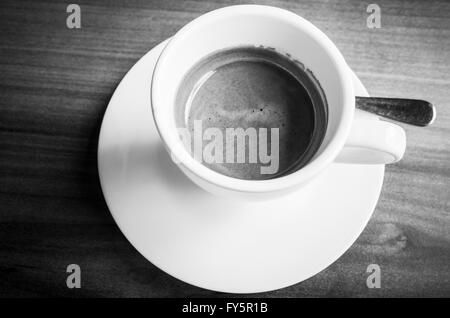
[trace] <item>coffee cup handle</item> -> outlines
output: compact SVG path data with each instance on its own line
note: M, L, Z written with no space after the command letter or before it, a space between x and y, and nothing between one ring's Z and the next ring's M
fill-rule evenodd
M403 157L406 145L406 137L404 129L398 125L385 121L379 120L377 116L371 115L361 117L355 116L350 133L344 146L337 158L335 162L344 163L367 164L388 164L397 162Z

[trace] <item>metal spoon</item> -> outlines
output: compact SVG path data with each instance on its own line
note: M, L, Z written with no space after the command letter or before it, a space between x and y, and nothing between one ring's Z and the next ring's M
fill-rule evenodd
M369 97L362 97L356 96L356 108L373 113L377 115L397 121L417 126L429 126L434 120L436 115L434 106L429 102L422 100L409 99L391 98Z

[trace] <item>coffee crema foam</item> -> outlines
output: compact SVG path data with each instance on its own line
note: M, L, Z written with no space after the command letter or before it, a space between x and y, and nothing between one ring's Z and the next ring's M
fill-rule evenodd
M306 70L302 65L286 56L267 48L244 46L215 52L200 61L185 76L178 90L176 105L178 114L177 125L186 128L194 137L196 124L200 121L203 132L213 129L218 129L223 137L223 148L216 148L222 150L222 162L202 162L206 167L225 175L240 179L255 180L268 179L288 174L299 169L309 162L317 151L325 134L327 122L327 107L326 100L319 84L310 71ZM253 134L246 134L244 146L237 139L230 143L226 137L231 128L240 128L248 132L256 131L257 138L267 131L266 145L259 145L260 140L252 141ZM276 160L277 170L270 173L262 173L267 166L273 165ZM202 148L208 147L212 140L211 136L202 140ZM278 129L277 140L273 139L273 129ZM195 152L192 142L187 150L191 153ZM229 162L231 153L235 161ZM241 160L236 160L240 151ZM266 162L269 157L272 162ZM255 153L259 154L254 160Z

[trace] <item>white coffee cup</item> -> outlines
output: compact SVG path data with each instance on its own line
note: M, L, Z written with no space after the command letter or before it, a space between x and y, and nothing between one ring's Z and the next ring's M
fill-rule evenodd
M245 198L268 198L288 192L305 185L334 161L349 163L372 164L386 164L395 162L401 159L405 151L406 139L404 130L399 125L379 120L377 116L369 114L363 118L355 118L355 97L351 72L342 55L329 38L311 23L299 16L289 11L273 7L256 5L237 5L216 10L203 15L189 23L174 35L160 55L153 76L151 90L151 99L154 119L160 135L168 151L177 159L179 167L193 181L204 189L213 193ZM271 47L280 52L288 54L305 65L315 76L324 91L328 104L328 124L324 139L319 149L310 162L299 170L281 177L265 180L245 180L229 177L212 170L193 158L187 151L177 133L176 113L178 109L175 102L178 88L185 74L204 57L216 51L228 48L249 45Z

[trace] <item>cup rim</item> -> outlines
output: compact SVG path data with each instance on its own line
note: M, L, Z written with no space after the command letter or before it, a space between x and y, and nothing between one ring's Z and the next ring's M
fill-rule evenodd
M207 182L228 190L252 193L262 193L275 192L302 184L308 181L325 169L337 156L343 147L350 132L354 111L354 95L351 76L344 58L333 42L319 29L307 20L296 14L287 10L275 7L262 5L235 5L214 10L200 16L190 22L180 29L169 41L158 58L153 74L151 84L151 101L153 118L158 132L167 150L173 154L183 154L183 160L177 164L181 165L193 174ZM170 60L166 57L172 49L174 43L201 24L216 20L219 16L245 14L250 14L255 15L265 15L269 17L280 17L300 30L316 38L330 55L337 71L338 77L344 88L341 92L342 96L342 115L338 123L338 130L331 138L326 148L306 165L297 171L274 179L258 180L247 180L230 177L219 173L207 167L193 158L181 143L177 134L157 116L161 106L157 103L164 90L158 81L159 75L165 72L165 66L170 65Z

